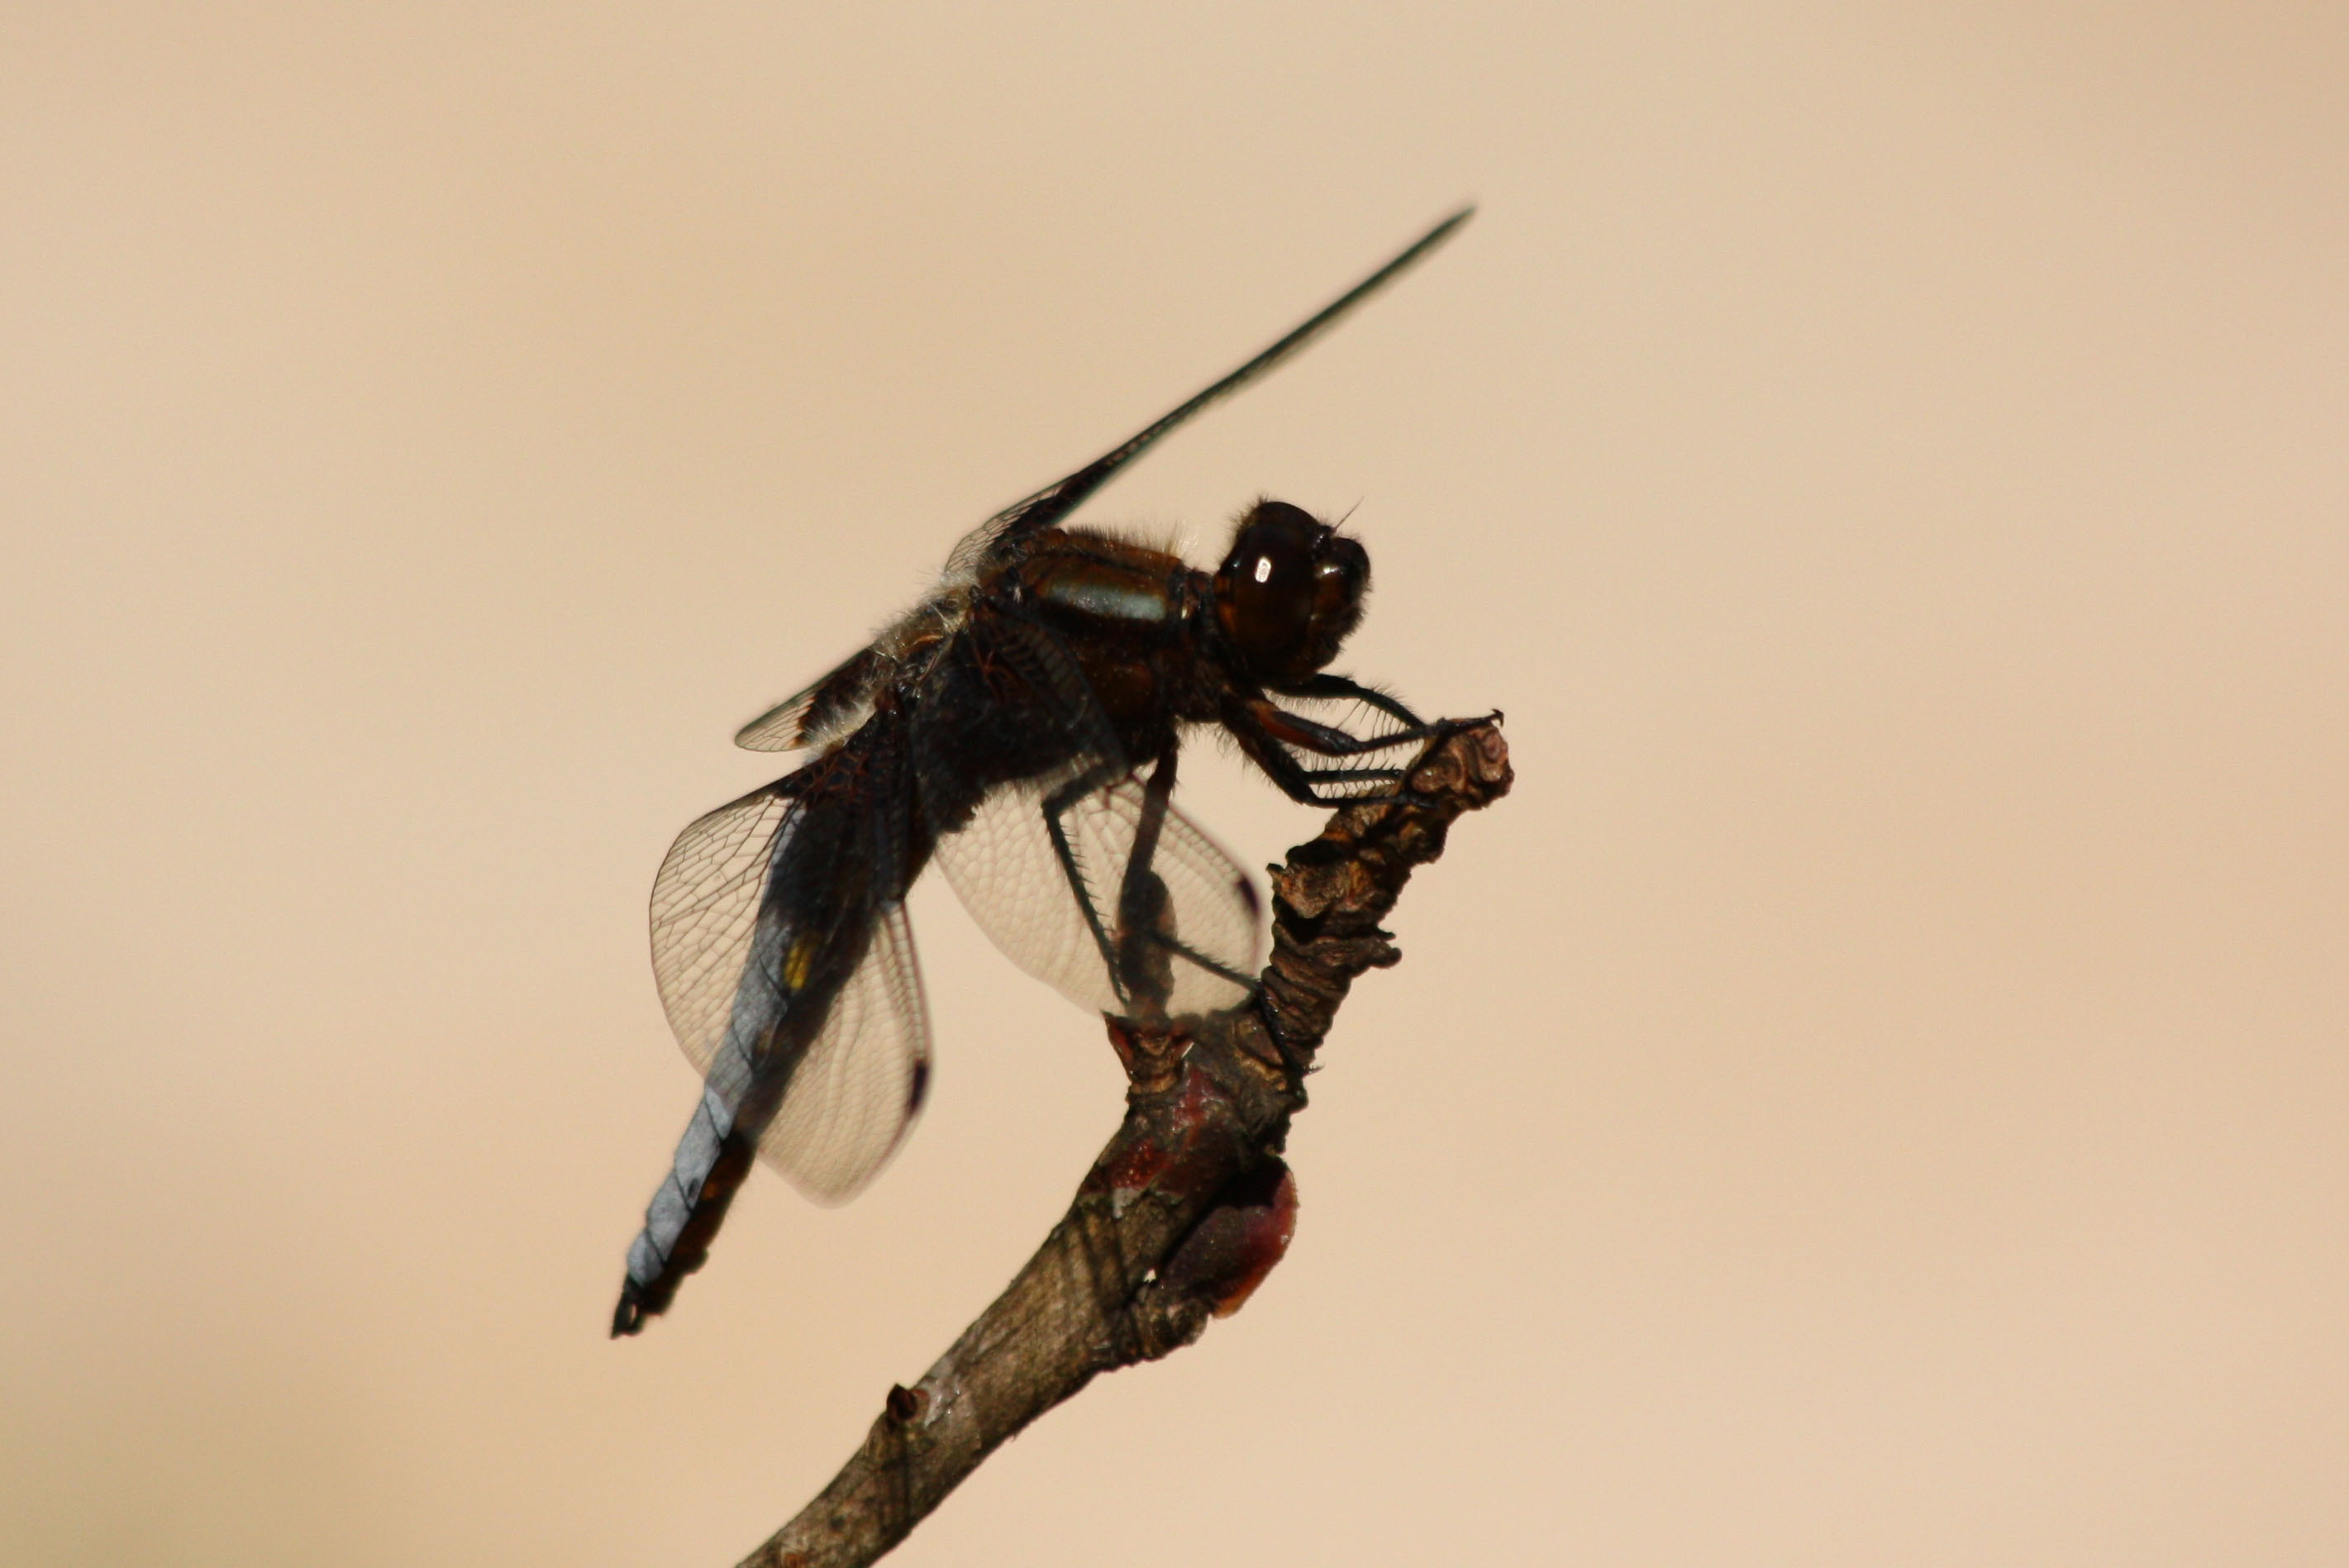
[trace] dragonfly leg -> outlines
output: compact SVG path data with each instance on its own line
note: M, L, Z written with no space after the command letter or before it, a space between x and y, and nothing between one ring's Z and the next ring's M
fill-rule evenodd
M1142 812L1120 888L1118 939L1123 981L1128 993L1163 1010L1174 989L1173 960L1179 959L1251 992L1256 981L1183 941L1174 928L1172 896L1155 868L1158 847L1169 810L1176 773L1176 751L1171 747L1159 759L1144 784Z
M1041 808L1048 835L1072 896L1080 909L1121 1002L1131 1006L1132 999L1115 944L1103 922L1067 834L1064 818L1079 801L1119 775L1120 763L1102 759L1086 767L1045 798Z
M1247 755L1291 798L1311 805L1387 805L1404 799L1401 786L1408 771L1401 766L1306 767L1289 748L1340 759L1390 750L1443 734L1450 722L1414 722L1416 729L1365 739L1287 711L1262 697L1232 701L1222 713L1223 723ZM1365 793L1350 788L1366 784L1387 784L1393 788Z
M1407 732L1402 739L1421 739L1433 732L1433 727L1395 697L1342 676L1324 672L1317 674L1300 686L1284 689L1283 695L1312 699L1359 701L1400 722Z
M1157 848L1164 826L1176 772L1176 752L1171 746L1158 760L1144 784L1142 810L1119 888L1115 948L1118 985L1123 995L1145 1005L1153 1016L1163 1016L1173 985L1171 939L1167 934L1171 899L1164 880L1154 868Z

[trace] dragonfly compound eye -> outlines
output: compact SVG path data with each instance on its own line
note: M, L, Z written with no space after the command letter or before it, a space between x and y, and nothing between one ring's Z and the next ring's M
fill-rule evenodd
M1369 579L1368 556L1358 542L1342 536L1293 504L1260 500L1239 522L1230 551L1214 580L1219 627L1250 675L1277 686L1306 679L1330 661L1360 618Z

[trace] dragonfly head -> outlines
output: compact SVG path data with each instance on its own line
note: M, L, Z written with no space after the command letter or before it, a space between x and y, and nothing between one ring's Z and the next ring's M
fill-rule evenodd
M1213 579L1215 611L1219 628L1247 675L1276 689L1305 680L1329 664L1361 618L1370 579L1369 557L1361 544L1290 503L1259 499L1239 520L1230 551Z

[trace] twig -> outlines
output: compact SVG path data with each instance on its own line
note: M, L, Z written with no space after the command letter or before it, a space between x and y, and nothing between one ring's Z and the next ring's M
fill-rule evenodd
M1273 873L1274 948L1251 1003L1183 1029L1150 1030L1112 1023L1111 1036L1130 1077L1126 1117L1085 1179L1068 1212L1009 1285L913 1387L893 1387L867 1438L823 1493L743 1562L742 1568L845 1568L870 1563L893 1548L999 1445L1101 1373L1161 1356L1199 1337L1209 1318L1235 1312L1285 1251L1295 1217L1295 1186L1280 1157L1291 1116L1305 1106L1304 1076L1355 976L1400 959L1380 924L1414 868L1439 857L1451 822L1506 794L1512 778L1497 718L1464 724L1431 745L1413 766L1403 803L1340 808L1316 839L1296 847Z

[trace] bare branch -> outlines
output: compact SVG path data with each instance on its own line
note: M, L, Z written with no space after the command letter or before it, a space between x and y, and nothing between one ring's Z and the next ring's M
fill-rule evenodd
M844 1568L872 1563L895 1546L999 1445L1101 1373L1160 1356L1199 1337L1210 1317L1235 1312L1284 1253L1293 1225L1296 1189L1280 1157L1290 1117L1305 1105L1304 1076L1355 977L1400 958L1380 924L1414 868L1440 857L1451 822L1507 792L1512 777L1497 717L1460 725L1429 746L1413 768L1404 802L1345 807L1273 873L1274 949L1252 1003L1187 1029L1147 1030L1112 1023L1110 1033L1129 1075L1128 1111L1064 1217L1012 1282L914 1387L894 1387L867 1438L823 1493L745 1561L741 1568Z

